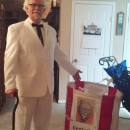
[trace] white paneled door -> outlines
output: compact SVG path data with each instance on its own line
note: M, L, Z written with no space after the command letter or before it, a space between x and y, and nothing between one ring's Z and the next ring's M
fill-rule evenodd
M111 55L113 44L112 46L113 38L113 28L115 8L115 4L110 2L91 2L79 0L74 0L72 3L72 17L71 46L71 52L72 56L71 57L74 65L82 71L81 77L83 81L87 81L98 82L100 81L107 76L103 69L104 66L99 65L99 59L105 56L109 56Z

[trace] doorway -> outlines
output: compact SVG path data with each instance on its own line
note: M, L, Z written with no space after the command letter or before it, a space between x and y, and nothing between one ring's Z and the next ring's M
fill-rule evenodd
M78 0L74 0L72 4L72 10L73 8L72 15L72 27L71 42L72 46L71 51L72 56L73 64L83 72L81 75L81 80L86 81L94 82L98 82L107 77L107 75L104 71L101 65L99 65L99 59L106 56L110 56L112 53L114 29L114 21L115 7L115 3L111 2L95 2Z

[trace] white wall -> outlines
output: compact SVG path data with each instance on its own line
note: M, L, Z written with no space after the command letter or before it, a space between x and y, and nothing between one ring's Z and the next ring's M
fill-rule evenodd
M60 15L60 46L61 48L68 57L70 57L70 41L71 35L70 37L71 32L70 27L71 29L71 0L61 0ZM66 87L67 83L69 80L69 76L67 72L61 68L60 67L59 80L59 100L65 100L66 96Z
M71 14L72 0L61 0L61 4L60 19L60 46L61 48L70 59L70 41L71 35L70 37L71 27ZM121 11L124 12L124 20L123 31L123 35L119 35L118 37L115 33L116 31L116 17L115 20L115 27L113 46L113 56L115 56L116 57L118 62L121 62L123 57L124 42L125 34L125 24L126 20L125 19L126 17L127 5L130 1L130 0L99 0L101 1L112 2L116 2L116 14ZM68 73L64 71L64 70L60 68L59 87L59 102L60 102L66 99L66 92L67 82L69 81L69 77ZM100 1L98 0L85 0L88 1Z

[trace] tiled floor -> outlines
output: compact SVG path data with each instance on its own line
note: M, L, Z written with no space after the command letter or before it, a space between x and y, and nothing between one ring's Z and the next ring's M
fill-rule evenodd
M65 108L65 104L58 104L54 102L53 105L52 115L51 122L51 130L64 130L64 122ZM0 130L9 130L13 129L11 127L12 110L14 105L14 100L10 99L7 99L7 101L4 107L0 113ZM124 119L119 118L119 129L117 130L130 130L130 120Z

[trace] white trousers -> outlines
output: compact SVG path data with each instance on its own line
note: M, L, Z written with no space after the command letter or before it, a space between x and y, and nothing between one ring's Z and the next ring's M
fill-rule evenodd
M19 97L19 102L18 106L16 110L15 126L15 130L44 130L49 130L49 126L51 114L52 104L52 93L51 95L48 91L47 94L45 96L41 97ZM32 129L31 128L31 123L32 125Z

